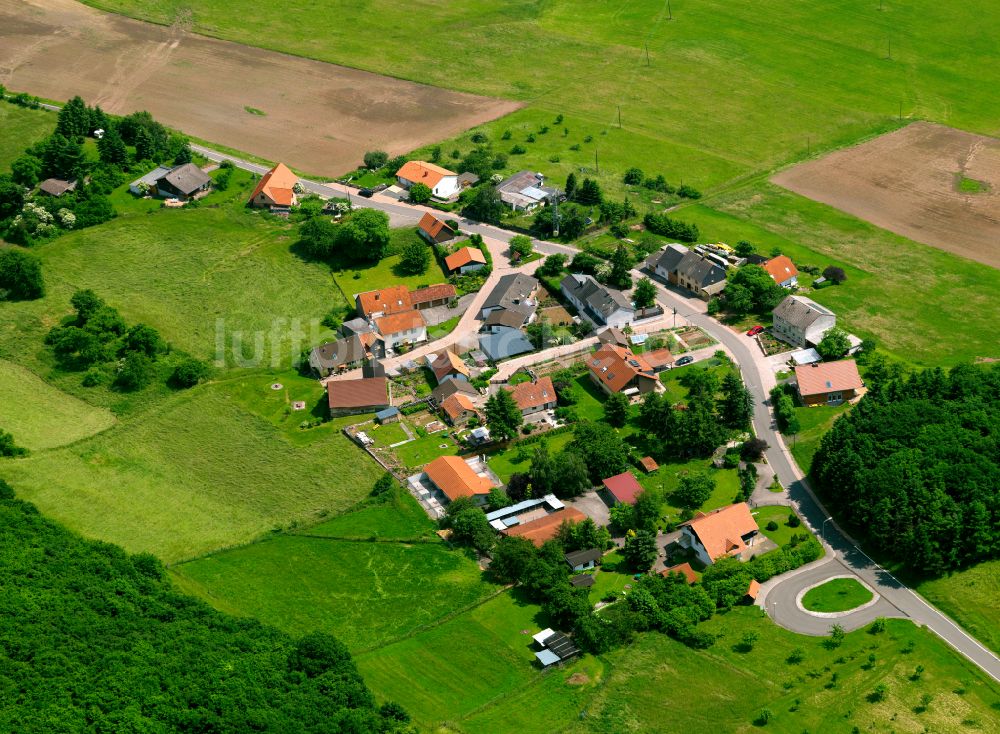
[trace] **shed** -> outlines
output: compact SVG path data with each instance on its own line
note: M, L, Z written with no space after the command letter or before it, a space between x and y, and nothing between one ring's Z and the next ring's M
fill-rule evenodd
M576 571L588 570L594 567L595 563L599 561L603 555L600 549L596 548L591 548L565 554L564 558L571 570Z
M651 473L657 471L659 467L656 461L650 456L647 456L640 459L640 463L643 469L647 473Z
M70 181L53 178L49 178L41 182L39 186L39 191L54 197L59 197L68 191L74 191L76 187L76 180Z
M822 358L815 348L808 348L792 352L789 359L797 365L806 365L822 361Z
M572 577L570 580L571 586L578 588L588 588L594 585L595 581L594 576L590 574L580 574Z
M378 423L383 424L398 422L400 420L401 416L399 409L395 407L389 407L375 413L375 419Z
M611 498L610 505L625 504L634 505L637 497L643 490L641 486L632 473L627 471L623 473L603 480L603 484Z
M540 647L544 647L545 640L552 636L555 632L552 628L547 628L532 636L532 640Z
M544 667L548 667L561 661L560 660L559 656L549 650L545 649L535 653L535 656L539 663Z

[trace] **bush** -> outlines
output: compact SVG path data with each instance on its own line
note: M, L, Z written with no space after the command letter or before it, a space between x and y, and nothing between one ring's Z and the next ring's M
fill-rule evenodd
M152 360L143 352L130 351L119 361L116 373L115 386L124 391L134 391L146 386L150 381L152 374Z
M778 530L779 526L777 522L771 519L766 526L766 530L773 532Z
M413 184L409 190L409 201L416 204L423 204L430 200L432 195L432 190L427 185L418 182Z
M45 291L40 260L33 254L17 248L0 249L0 300L30 300L42 297Z
M642 170L633 166L626 171L623 177L623 182L627 185L640 185L644 179L644 174Z
M674 219L664 214L647 213L643 221L648 231L684 242L693 242L699 239L699 230L697 225L683 222Z
M790 515L790 516L787 522L787 525L792 528L798 528L801 524L801 519L794 513Z
M208 377L210 371L209 367L206 363L194 358L187 358L176 365L168 381L171 386L180 389L185 389L193 387Z
M510 155L524 155L527 151L525 147L519 144L515 144L510 150Z
M389 159L388 154L384 151L376 150L374 151L369 151L365 153L363 159L365 167L371 170L376 170L385 166Z

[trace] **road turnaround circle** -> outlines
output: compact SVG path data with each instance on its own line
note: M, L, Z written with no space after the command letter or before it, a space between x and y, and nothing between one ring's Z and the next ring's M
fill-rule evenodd
M878 602L881 597L879 593L864 581L856 576L849 574L838 574L821 580L799 591L796 596L795 601L796 607L804 613L820 618L834 619L849 616L872 606ZM838 579L850 579L859 585L871 594L871 598L866 602L847 610L832 612L821 612L809 610L804 606L802 601L806 594L814 589L818 588Z

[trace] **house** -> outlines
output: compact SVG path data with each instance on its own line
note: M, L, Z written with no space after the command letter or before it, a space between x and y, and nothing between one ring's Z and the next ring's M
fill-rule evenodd
M426 323L423 317L418 311L410 310L379 317L374 320L375 328L384 340L386 349L393 349L402 344L412 344L427 341L427 332Z
M630 394L638 393L643 394L657 390L658 380L653 369L642 356L634 353L629 349L610 344L604 344L597 349L587 361L592 380L608 394L619 392Z
M455 394L460 393L464 394L474 401L482 397L478 390L468 382L461 380L447 380L437 386L431 393L431 401L436 405L440 407L445 399Z
M488 359L495 362L518 355L534 351L534 346L523 332L517 329L506 327L494 327L492 333L479 334L479 346Z
M550 377L546 376L535 381L523 382L513 386L506 386L502 389L508 390L524 417L548 410L553 410L556 406L556 394Z
M599 344L612 344L623 347L629 347L629 342L627 336L620 329L613 327L607 327L598 332L597 336Z
M470 370L459 356L448 349L438 353L427 356L428 367L432 370L439 385L449 379L469 380L471 376Z
M838 405L845 401L849 401L856 397L864 385L859 373L856 363L852 358L833 362L809 364L795 367L795 376L801 398L807 406L828 405Z
M457 273L462 274L479 270L485 267L487 263L486 258L482 251L478 248L466 246L459 249L444 259L445 265L449 274Z
M797 278L798 272L796 267L791 259L783 254L766 261L762 266L779 286L786 288L795 288L797 285Z
M480 318L485 320L493 311L504 310L511 310L525 314L522 324L532 321L537 304L533 298L539 286L539 281L530 276L519 273L514 273L502 276L481 307Z
M286 211L298 204L295 188L298 182L298 176L282 163L280 162L261 177L253 191L248 202L251 207L266 208L272 211Z
M378 335L371 333L354 335L318 346L310 352L309 364L313 371L322 378L336 372L349 370L361 366L364 361L377 357L384 356L382 339Z
M668 348L661 348L652 351L644 352L643 357L653 370L654 372L659 373L669 368L674 363L674 358Z
M536 653L536 658L543 668L561 662L579 654L579 650L573 642L565 635L549 628L533 636L533 640L542 649Z
M148 194L156 195L156 182L171 170L169 167L159 166L131 183L129 189L131 193L137 196L144 196Z
M661 571L661 575L666 577L672 574L682 574L689 585L697 582L698 580L696 573L690 563L685 562L665 569Z
M397 407L389 407L375 413L375 421L383 425L390 423L395 423L401 421L401 413Z
M159 196L167 198L175 198L183 200L191 200L208 191L211 185L211 178L194 163L187 163L172 168L157 179L155 185Z
M327 383L328 406L331 417L379 411L391 407L391 398L388 391L388 379L382 378L332 380Z
M631 472L627 471L621 474L605 479L602 482L604 488L601 492L602 497L609 506L615 506L619 504L634 505L637 497L644 490Z
M53 178L49 178L41 182L38 187L39 192L58 198L67 192L71 192L76 189L77 183L75 180L69 181Z
M544 177L541 173L537 173L524 170L514 174L498 184L497 188L501 201L516 211L529 212L554 200L562 194L558 189L544 186Z
M652 473L658 470L659 467L656 461L650 456L647 456L640 459L639 462L645 473Z
M509 536L523 537L529 540L535 545L539 547L549 540L555 538L563 522L573 524L584 521L587 517L582 512L572 507L565 507L542 517L507 528L503 532Z
M704 300L708 300L719 293L725 288L726 272L725 266L705 254L699 253L678 244L669 244L661 251L650 256L645 262L645 268L660 279L691 291Z
M465 424L473 417L479 418L479 412L468 395L459 392L453 394L446 398L441 402L441 410L445 415L448 422L454 426L460 426Z
M428 212L423 215L418 223L418 234L422 237L429 243L434 244L444 242L454 237L456 233L445 221L439 219L432 214Z
M457 291L454 285L448 284L437 284L416 289L410 292L410 301L413 308L419 310L446 305L451 301L457 297Z
M408 288L402 285L389 287L385 289L360 293L355 296L357 310L360 316L369 319L412 310L412 305Z
M526 312L512 309L510 310L495 310L488 315L483 323L483 330L491 333L495 333L500 329L506 328L511 329L520 329L524 324L526 317Z
M564 559L572 571L580 571L593 569L600 560L603 554L601 550L597 548L591 548L565 554Z
M427 464L424 468L424 473L429 481L444 494L449 501L453 501L461 497L470 497L474 503L481 506L485 504L489 493L493 486L492 481L485 476L478 475L465 460L457 456L441 456Z
M631 323L635 318L635 309L631 301L622 291L599 284L592 276L583 274L569 274L561 281L560 290L570 303L574 305L581 315L597 327L607 326L620 329Z
M759 534L759 528L754 520L746 503L737 503L713 511L707 514L700 513L693 519L683 524L679 542L682 547L692 549L700 561L706 565L711 565L717 559L728 556L741 556L754 545Z
M686 247L677 243L667 245L664 249L649 256L645 262L645 266L647 270L662 280L676 284L676 269L681 260L690 250Z
M833 312L808 298L801 296L791 295L784 298L772 312L773 322L771 333L776 338L800 348L814 346L820 342L827 331L836 326L836 316Z
M431 191L433 196L438 199L448 199L460 193L460 186L458 182L458 174L429 162L419 161L408 161L396 173L398 184L407 191L415 184L420 183L426 185Z

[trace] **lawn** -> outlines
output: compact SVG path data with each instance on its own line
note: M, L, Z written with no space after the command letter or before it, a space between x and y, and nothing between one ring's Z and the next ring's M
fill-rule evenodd
M391 286L402 285L412 289L433 284L446 282L447 278L437 259L431 256L426 273L414 275L402 273L399 266L401 257L397 254L391 254L374 264L334 266L334 279L347 300L353 303L353 296L358 293L387 288ZM391 229L390 253L397 253L406 242L417 240L422 244L426 244L416 233L416 228Z
M692 364L660 372L660 380L665 388L668 399L673 403L682 402L687 399L688 391L680 382L681 378L690 371L699 370L710 370L717 378L720 385L724 376L732 370L731 365L713 357Z
M488 462L490 467L502 481L507 482L514 473L527 473L530 468L532 456L541 443L545 444L550 454L555 454L564 449L566 445L573 441L574 436L572 432L567 431L551 437L546 437L541 441L513 447L489 456Z
M17 444L33 451L48 449L78 441L111 427L116 421L114 415L106 410L92 406L55 388L24 368L0 358L0 429L12 433Z
M655 472L647 474L637 469L631 470L643 488L663 491L665 499L662 513L673 521L679 520L682 509L670 503L671 494L678 488L681 477L686 473L695 472L707 472L715 481L715 487L708 499L699 509L704 513L733 503L739 491L739 478L735 469L716 469L709 459L694 459L686 462L674 462L661 464Z
M458 550L451 550L436 537L428 542L357 542L296 535L282 535L262 542L176 566L171 571L183 590L200 596L224 611L252 617L297 635L318 629L334 634L354 651L376 648L404 637L425 626L431 626L496 592L498 588L484 581L479 566Z
M56 124L56 115L48 111L23 108L7 102L0 102L0 170L7 173L11 162L24 153L25 149L33 145L52 133Z
M801 470L808 475L813 458L820 445L823 435L828 432L838 417L846 412L851 406L847 403L837 406L798 407L794 409L800 423L800 432L792 437L786 437L786 441L789 445L792 453Z
M214 549L250 542L275 528L316 520L324 513L341 511L369 493L379 469L331 423L310 430L293 444L270 422L242 408L226 384L204 386L169 398L154 409L89 439L11 463L4 472L23 498L36 503L43 512L86 535L122 545L129 551L151 551L170 563L201 555Z
M1000 653L1000 606L997 595L1000 588L1000 561L988 561L939 579L927 580L912 585L920 594L963 626L981 642L995 652Z
M376 446L387 447L395 443L402 442L408 440L408 436L404 431L400 421L382 425L374 423L365 428L365 432L375 442ZM411 433L415 433L411 427Z
M346 539L409 540L432 537L437 527L415 499L408 492L400 490L395 497L387 501L372 501L308 529L301 531L304 535Z
M850 611L872 600L874 594L853 578L835 578L811 589L802 597L802 606L807 610L815 612L828 613Z
M787 524L789 519L793 514L793 510L789 506L779 505L766 505L753 508L752 513L761 531L765 536L773 541L780 547L790 543L792 535L812 535L808 528L803 525L793 528ZM776 530L769 530L765 527L771 521L777 522L778 526Z

